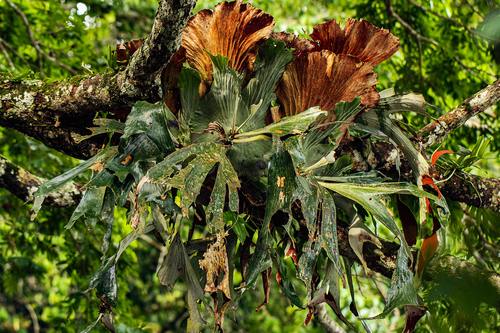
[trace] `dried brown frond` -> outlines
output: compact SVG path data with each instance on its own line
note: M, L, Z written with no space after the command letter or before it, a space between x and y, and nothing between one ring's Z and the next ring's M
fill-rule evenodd
M143 39L139 39L141 40L136 40L129 42L125 42L125 44L118 44L117 47L116 54L117 52L117 57L118 65L121 66L127 66L131 57L139 48L142 44L143 43Z
M315 26L313 32L310 36L317 44L315 51L328 50L336 54L347 54L356 56L362 61L374 66L389 58L399 49L399 39L391 34L387 29L379 29L369 22L362 19L358 21L354 19L349 19L343 30L335 20L320 24Z
M208 10L203 10L191 18L183 34L182 46L186 49L186 54L189 65L199 71L203 80L211 84L212 79L212 63L208 53L215 55L221 55L229 58L229 66L241 73L245 70L248 74L254 70L253 65L260 45L268 39L274 27L274 19L269 15L247 3L243 5L242 0L234 2L223 2L217 5L214 11Z
M351 101L358 96L362 96L362 103L370 108L377 105L379 97L374 87L378 83L372 66L362 62L359 58L349 55L336 55L332 52L326 50L319 52L311 52L305 57L296 59L289 64L286 69L277 91L277 95L282 107L281 116L291 116L304 111L311 107L318 106L332 115L337 103L343 101Z

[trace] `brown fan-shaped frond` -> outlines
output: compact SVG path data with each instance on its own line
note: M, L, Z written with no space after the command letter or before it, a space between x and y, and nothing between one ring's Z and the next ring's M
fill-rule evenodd
M182 44L185 48L188 62L194 68L200 72L204 81L211 82L212 63L207 52L213 55L221 55L229 58L229 66L241 73L253 71L253 65L260 45L269 38L274 26L274 18L249 4L243 4L241 0L234 2L223 2L217 5L214 11L208 10L203 10L191 18L183 34Z
M326 50L319 52L311 52L305 57L296 59L289 64L286 69L277 91L277 97L282 107L280 111L281 116L291 116L304 111L313 106L318 106L332 115L337 103L343 101L351 101L358 96L362 96L362 103L370 108L377 105L379 96L374 87L378 83L372 66L351 55L336 55L332 52Z
M318 45L315 51L328 50L336 54L346 54L353 55L372 66L376 65L387 59L395 53L399 48L399 39L391 34L387 29L379 29L369 22L362 19L358 21L354 19L349 19L343 31L335 20L320 24L315 26L313 32L310 36Z
M132 56L142 44L143 43L143 39L139 39L141 40L136 40L129 42L125 42L125 44L118 44L117 47L116 54L117 52L117 57L118 65L121 66L127 66L129 61Z
M277 40L284 42L287 49L293 49L293 54L296 58L300 58L305 56L312 51L317 47L315 43L310 40L299 37L293 34L282 32L272 33L271 37Z

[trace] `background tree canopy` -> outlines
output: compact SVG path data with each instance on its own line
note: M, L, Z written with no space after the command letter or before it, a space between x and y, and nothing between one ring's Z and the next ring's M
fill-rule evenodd
M416 94L400 100L386 92L377 108L358 117L347 136L340 123L350 121L361 109L359 98L336 105L336 123L322 130L309 126L323 115L320 109L310 109L294 117L263 121L273 107L274 85L258 84L230 69L222 56L202 52L192 59L208 58L210 70L205 73L193 64L180 66L179 91L171 76L177 57L172 58L160 82L151 78L175 52L175 38L182 30L191 10L189 2L143 1L20 1L0 1L0 79L2 108L0 114L0 284L0 332L83 331L94 322L94 331L108 331L111 306L115 332L174 332L198 329L197 307L208 324L199 328L205 332L222 323L220 317L209 314L212 308L224 312L225 331L253 332L264 330L275 332L410 331L417 321L418 332L496 332L499 328L499 186L497 102L500 98L500 3L493 1L306 1L252 1L252 5L275 18L274 32L285 31L307 39L316 25L335 19L344 27L350 18L364 19L399 38L399 51L376 67L379 92L392 87L396 95L418 92L428 104L425 109ZM278 42L260 44L254 75L263 82L278 82L287 64L303 49L297 44L288 49ZM202 277L201 286L216 288L198 307L191 276ZM69 171L64 188L54 193L42 182ZM34 195L46 203L33 220L26 201ZM170 114L160 103L161 86L181 100L169 104ZM421 149L429 163L428 176L419 173L418 150L403 145ZM234 99L219 100L215 91L238 86ZM221 105L228 100L241 117L227 120ZM214 269L209 258L226 252L226 267ZM198 1L192 13L216 6L216 2ZM140 43L124 44L150 35L150 43L134 54ZM335 164L317 166L326 159L333 148L337 150ZM177 277L165 262L183 269L182 278L170 289ZM88 135L94 119L98 119L93 137L77 143L75 138ZM420 111L399 113L388 123L390 108ZM231 269L230 292L219 285ZM288 195L298 198L303 207L282 201ZM197 185L198 199L184 185ZM261 148L266 158L250 159ZM229 298L240 301L236 310L227 302ZM362 321L382 313L385 319ZM405 183L387 185L387 178ZM173 9L170 20L160 15ZM421 115L426 111L440 123ZM392 143L402 149L400 159ZM14 99L16 93L32 99ZM422 212L426 197L430 208ZM456 152L441 155L434 150ZM229 233L217 232L226 225ZM314 319L304 327L311 313Z

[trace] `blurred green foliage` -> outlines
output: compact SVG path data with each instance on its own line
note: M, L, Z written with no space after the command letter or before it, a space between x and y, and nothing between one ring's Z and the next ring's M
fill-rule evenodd
M276 21L275 31L288 31L304 36L311 32L314 25L332 19L346 21L349 17L365 19L380 27L385 27L401 39L401 50L377 68L380 89L393 87L399 92L419 92L435 107L429 110L433 116L438 116L494 81L500 73L500 4L493 0L416 0L425 10L408 1L287 0L282 1L256 0L251 4L274 16ZM0 188L0 332L33 332L37 326L40 332L75 332L83 329L96 317L100 302L94 295L81 293L88 287L90 278L100 265L100 241L105 228L101 225L88 231L84 223L77 223L72 230L63 229L73 210L45 207L34 222L29 220L29 207L6 191ZM82 74L87 71L102 72L108 70L104 59L109 45L146 37L151 28L157 6L157 0L94 0L80 1L58 0L19 0L14 2L26 15L35 39L46 53ZM158 260L166 255L154 239L143 237L127 250L119 262L119 306L114 313L118 332L148 331L153 332L178 332L186 329L186 289L179 283L172 293L159 284L156 274ZM452 216L447 232L446 252L470 260L487 269L499 271L498 248L500 237L499 214L466 207L450 202ZM270 303L257 313L253 310L264 300L261 288L244 297L237 312L226 314L226 327L229 332L323 332L321 326L315 321L303 328L305 312L292 307L280 293L273 277ZM71 76L67 70L45 58L40 59L18 14L3 0L0 4L0 40L14 67L13 71L3 52L0 58L0 72L9 71L18 76L30 69L42 78L58 79ZM478 314L432 286L424 286L424 298L432 313L422 320L418 332L498 332L500 319L496 311L482 305ZM77 165L76 161L12 130L0 128L0 153L27 170L41 177L51 178ZM500 143L497 109L493 107L473 121L452 133L444 145L456 151L459 144L470 149L483 135L491 140L491 152L498 152ZM356 299L362 318L379 313L383 307L383 295L387 290L388 280L378 275L365 276L361 267L356 266L355 284L363 296ZM382 321L370 321L369 325L374 332L402 331L404 316L401 308ZM114 247L130 230L124 211L116 211L115 232L111 243ZM483 174L499 177L498 164L494 160L479 162ZM348 290L341 290L343 314L362 330L349 311ZM428 121L420 116L405 115L403 119L418 129ZM215 6L215 1L198 1L195 11ZM287 259L288 271L293 271L292 259ZM296 292L303 298L306 291L302 289ZM477 32L468 32L458 22ZM105 331L103 327L97 326L95 331Z

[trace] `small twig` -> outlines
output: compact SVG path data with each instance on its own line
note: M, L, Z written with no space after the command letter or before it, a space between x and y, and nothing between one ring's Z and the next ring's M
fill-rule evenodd
M32 322L33 328L33 332L35 333L39 333L40 331L40 327L36 312L34 309L31 305L26 297L22 297L21 299L29 313Z
M415 30L412 27L412 26L402 19L395 11L393 7L392 2L391 0L386 0L386 5L390 15L394 17L397 21L413 35L419 40L424 41L433 45L438 46L437 42L421 35Z
M438 17L453 23L463 28L469 32L470 33L478 36L485 39L497 42L500 42L500 39L494 38L477 31L470 28L466 25L450 17L445 16L433 11L430 9L422 5L417 3L412 0L407 0L407 2L417 7Z
M10 58L8 54L3 45L2 41L0 39L0 48L6 59L8 64L11 69L12 73L13 72L15 71L15 67Z
M26 65L30 67L32 67L34 66L30 64L13 48L12 47L12 46L0 37L0 43L4 46L17 57Z
M453 56L453 59L458 62L461 67L470 74L476 77L480 80L485 84L487 85L489 83L481 77L476 73L469 67L464 64L457 56Z
M422 49L421 40L419 39L417 39L418 48L419 56L419 76L420 78L419 83L420 85L419 90L421 91L423 88L423 69L422 71L423 65Z
M476 14L484 21L484 16L474 8L474 6L470 4L467 0L465 0L465 3L470 7L472 11Z
M8 0L5 0L10 7L14 9L19 15L23 21L24 24L27 29L29 37L33 46L34 46L39 56L39 65L41 72L40 74L43 76L43 63L40 56L42 56L53 62L68 71L74 75L78 75L79 73L70 67L60 62L55 58L47 54L40 48L39 43L35 39L29 23L25 15L22 10L21 10L14 4Z

